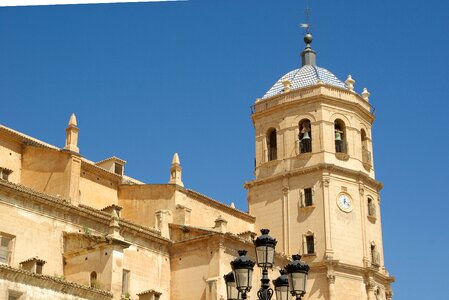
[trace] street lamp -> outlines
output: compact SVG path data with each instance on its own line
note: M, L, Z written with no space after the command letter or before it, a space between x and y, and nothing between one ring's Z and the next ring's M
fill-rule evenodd
M287 272L290 290L290 293L294 296L296 296L296 299L299 300L303 297L306 292L306 285L309 267L306 263L300 260L302 256L298 255L292 255L293 261L288 264L285 268Z
M255 262L251 261L246 255L247 251L245 250L239 250L238 252L239 256L235 260L231 262L231 266L233 271L237 289L241 294L241 299L247 299L247 294L251 289L252 275L253 269Z
M289 285L287 273L285 269L281 269L280 272L281 275L273 281L273 283L275 287L276 300L288 300L289 294Z
M270 229L261 229L262 235L256 238L253 242L255 246L256 254L257 264L262 270L261 288L258 292L259 299L264 300L268 300L272 298L273 292L269 285L268 268L272 268L274 263L274 259L275 247L277 243L276 239L275 239L268 235Z
M237 288L233 272L232 271L227 274L224 275L225 285L226 283L227 299L230 300L237 300L241 299L239 296L239 292Z
M292 255L293 261L280 271L281 275L277 279L273 280L277 300L288 300L288 291L299 300L306 292L306 284L309 267L306 263L300 260L301 255ZM227 292L227 300L234 300L247 299L247 293L251 290L252 274L255 263L246 256L247 250L238 250L239 257L231 262L232 272L224 276ZM268 235L269 229L261 229L262 235L256 238L253 242L255 246L257 264L262 270L261 287L257 294L259 300L270 300L273 295L273 290L269 287L268 268L272 268L274 264L275 247L278 241Z

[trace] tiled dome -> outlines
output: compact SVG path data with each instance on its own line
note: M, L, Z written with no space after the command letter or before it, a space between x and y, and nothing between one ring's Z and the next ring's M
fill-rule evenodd
M282 82L287 78L291 83L290 89L292 90L297 89L308 86L314 85L321 81L325 84L327 84L341 88L347 88L347 86L328 70L314 65L305 65L298 69L291 71L280 78L268 91L262 98L266 98L280 94L283 91L284 87Z

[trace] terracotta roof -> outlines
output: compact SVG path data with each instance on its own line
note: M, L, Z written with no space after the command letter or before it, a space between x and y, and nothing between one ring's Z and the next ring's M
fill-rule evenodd
M152 289L150 289L139 293L137 293L137 296L145 295L149 294L154 295L158 295L158 296L162 295L162 293L154 290Z
M39 280L46 281L57 284L58 285L62 285L67 287L74 288L72 293L76 293L76 290L82 290L99 295L106 296L112 298L113 294L107 291L102 290L90 287L80 284L63 280L54 276L50 276L41 274L37 274L26 270L14 268L10 266L6 265L0 264L0 277L2 278L7 277L4 275L11 274L22 275L28 278L28 279L35 278ZM25 283L30 284L29 279ZM66 293L70 293L67 291L66 289Z
M33 257L19 263L22 264L27 263L33 261L39 262L43 264L44 264L47 262L45 261L41 259L40 259L36 256L37 257Z
M115 156L111 156L113 157L110 157L95 163L97 165L98 165L105 162L113 160L112 161L120 162L118 163L126 164L126 161L119 158Z
M101 211L104 211L110 208L118 209L119 211L123 209L124 208L120 206L115 204L110 204L112 205L109 205L101 209Z
M11 172L12 174L13 170L3 167L0 167L0 170L6 171L6 173L10 174Z

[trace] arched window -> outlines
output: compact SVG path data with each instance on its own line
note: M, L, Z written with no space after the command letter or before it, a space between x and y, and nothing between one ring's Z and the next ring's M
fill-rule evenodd
M366 133L364 129L361 129L361 135L362 153L362 161L365 165L365 163L371 165L371 153L368 149L368 139Z
M300 149L300 153L305 153L312 152L312 141L311 124L309 120L307 119L303 119L299 124L299 136L298 134Z
M269 129L267 133L267 143L268 157L268 161L276 160L277 158L277 136L276 129L272 128L273 129Z
M94 271L90 273L90 287L94 287L93 288L97 287L97 273Z
M345 125L343 121L339 119L338 119L334 122L335 142L335 149L337 153L347 153L346 131L346 129Z
M368 205L368 216L373 217L377 216L376 215L376 208L374 202L372 198L368 197L367 201Z

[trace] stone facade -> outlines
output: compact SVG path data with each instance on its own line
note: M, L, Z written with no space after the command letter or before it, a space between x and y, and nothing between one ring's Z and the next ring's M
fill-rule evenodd
M78 147L79 131L75 115L71 116L66 132L66 145L60 148L0 125L0 299L62 299L219 300L226 299L223 275L230 271L230 261L237 257L237 249L244 249L255 259L252 241L259 229L269 228L278 241L275 268L269 272L271 278L277 277L279 268L286 265L290 255L300 253L311 268L306 299L392 299L390 283L394 280L384 267L379 193L383 185L374 178L371 131L374 117L366 89L360 96L354 92L354 80L349 77L345 84L319 81L298 87L286 77L281 80L284 89L274 86L269 95L255 101L252 118L255 129L256 158L255 179L247 182L249 214L184 187L180 157L175 153L169 172L170 178L168 184L147 184L126 175L125 160L113 156L96 163L82 156ZM250 299L255 299L261 273L255 271ZM326 69L316 69L317 73L330 74ZM304 58L315 53L309 51ZM306 62L316 62L314 57Z

